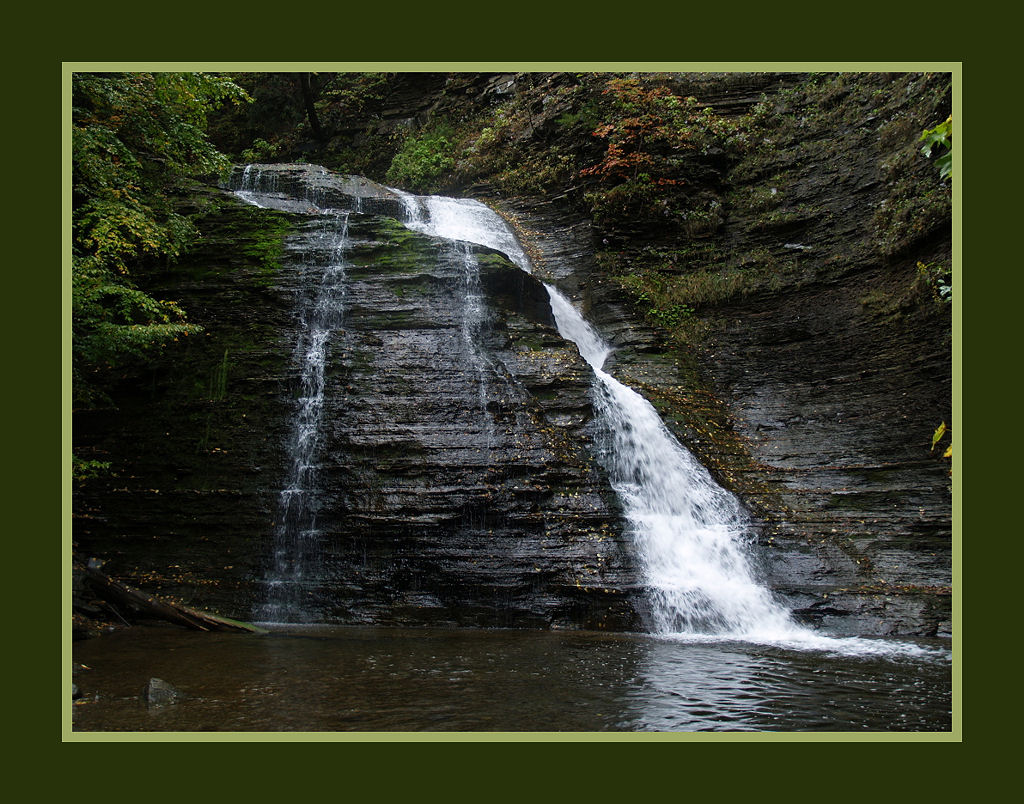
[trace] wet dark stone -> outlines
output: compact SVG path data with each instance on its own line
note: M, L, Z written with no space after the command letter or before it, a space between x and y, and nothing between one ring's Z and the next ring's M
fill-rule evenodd
M643 618L642 595L616 501L591 451L589 369L553 327L543 286L488 249L476 249L487 310L474 348L463 337L463 257L444 242L409 232L386 216L351 216L344 319L331 341L315 506L320 537L313 551L323 571L302 589L307 617L354 623L636 628ZM762 576L799 619L838 634L947 635L950 628L950 497L947 467L920 447L949 410L949 355L932 314L885 318L861 303L864 287L907 286L913 280L914 260L882 264L863 243L878 170L866 162L835 181L809 178L794 195L836 212L842 225L808 217L795 244L792 232L774 232L780 254L852 253L845 267L701 311L709 332L684 360L639 318L628 298L597 267L599 243L588 221L556 198L504 202L535 254L537 275L566 291L615 348L607 368L656 403L672 430L752 512L755 558ZM321 219L295 216L280 268L270 275L238 258L238 235L218 246L212 221L209 247L162 277L164 297L179 299L210 335L153 372L126 375L117 399L121 410L76 412L76 444L117 460L120 476L86 484L75 497L78 546L112 559L111 573L244 619L260 604L288 460L283 450L301 383L293 352L310 275L302 269ZM316 206L401 216L404 205L389 189L357 177L327 177L318 167L276 166L278 187L307 200L285 208L306 215ZM736 246L761 238L739 214L725 221L719 236ZM206 390L226 349L231 359L227 394L220 400ZM258 214L232 205L227 198L224 221ZM196 260L219 267L195 281ZM851 192L869 199L851 207Z
M246 175L273 201L275 208L302 214L315 213L315 208L378 214L401 217L403 213L403 205L400 198L388 188L368 178L329 172L318 165L301 164L262 164L234 167L227 185L234 189L247 188Z
M176 704L185 697L183 693L167 681L154 677L149 680L141 696L148 707L161 707Z

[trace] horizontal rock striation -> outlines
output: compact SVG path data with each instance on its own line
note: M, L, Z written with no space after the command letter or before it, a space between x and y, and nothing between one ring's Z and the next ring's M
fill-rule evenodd
M590 369L555 330L544 286L496 252L416 234L391 217L348 213L348 244L340 252L344 272L340 319L326 346L323 405L307 501L315 515L315 542L303 546L302 575L292 578L300 619L352 623L636 629L644 610L635 570L623 538L617 501L591 450ZM281 498L291 462L285 451L303 384L298 343L324 260L324 227L337 225L346 213L318 214L322 208L398 210L398 197L370 182L340 180L363 194L354 202L335 184L323 184L317 169L284 167L275 173L273 193L299 192L316 210L262 197L282 210L247 208L227 195L218 215L207 220L203 247L160 278L161 289L207 326L207 332L151 373L126 376L116 392L119 411L79 411L74 422L78 449L113 462L117 476L84 482L75 493L75 548L105 558L107 572L145 589L247 620L260 612L274 574L272 554L281 547ZM246 259L243 253L267 221L287 222L290 231L274 268ZM482 303L479 311L466 309L469 270Z
M313 619L347 622L622 627L632 622L632 571L629 556L617 539L615 500L590 455L587 425L592 415L587 366L555 332L543 287L495 252L460 247L408 231L393 219L350 218L344 325L332 340L323 415L323 444L317 479L322 577L307 590ZM467 335L466 261L475 263L487 309L475 340Z

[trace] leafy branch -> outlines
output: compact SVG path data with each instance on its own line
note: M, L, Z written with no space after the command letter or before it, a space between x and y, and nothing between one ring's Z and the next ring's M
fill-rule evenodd
M953 173L952 159L953 155L952 144L953 132L952 114L946 120L931 129L924 130L919 140L925 143L921 148L921 153L927 158L931 158L935 154L937 167L940 173L940 179L945 180L952 177Z
M206 140L207 115L222 104L248 102L248 95L224 76L204 73L75 73L72 77L72 297L73 365L76 401L87 402L104 396L91 382L100 368L112 367L131 357L138 357L203 328L186 322L185 311L172 301L156 300L139 287L138 279L159 260L171 261L198 235L193 223L173 209L168 196L183 182L218 173L227 167L229 161Z

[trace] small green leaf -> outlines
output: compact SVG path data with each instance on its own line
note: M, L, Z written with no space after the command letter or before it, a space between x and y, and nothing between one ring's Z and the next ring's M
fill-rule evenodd
M923 131L918 141L925 142L920 151L927 158L931 158L934 150L937 156L936 163L940 171L940 178L944 180L952 176L952 115L947 120L931 129Z
M933 436L931 447L932 451L943 436L946 432L947 427L944 420L936 430Z

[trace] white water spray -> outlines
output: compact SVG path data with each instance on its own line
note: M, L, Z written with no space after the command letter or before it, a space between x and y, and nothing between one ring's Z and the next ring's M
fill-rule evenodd
M346 292L345 253L349 245L347 212L324 219L313 241L313 252L303 261L309 272L319 272L313 296L300 311L300 334L296 349L296 359L301 368L301 395L296 402L291 439L288 446L291 467L286 487L281 491L275 536L273 565L268 575L266 600L260 610L260 619L267 622L303 621L316 618L308 608L304 590L306 582L317 582L321 550L317 519L319 485L316 479L324 402L325 370L331 336L341 326Z
M574 342L595 373L594 395L597 418L602 431L600 456L623 503L652 600L652 630L661 634L731 635L738 638L777 639L793 636L797 627L786 612L754 578L745 555L747 522L735 498L715 483L707 471L671 435L650 403L602 369L611 349L558 290L546 284L560 335ZM519 268L532 273L528 258L505 221L495 212L476 200L402 195L410 228L441 237L481 244L504 252Z
M735 497L716 484L703 466L671 435L649 402L603 370L603 362L611 351L563 295L549 285L552 307L561 335L575 342L595 373L595 405L601 429L601 459L624 506L652 598L653 629L656 633L726 634L744 638L778 638L792 634L793 625L787 612L773 601L767 589L756 582L745 555L748 523Z
M303 277L299 308L299 333L293 360L300 370L301 392L297 400L287 449L290 462L289 476L280 494L275 528L273 560L266 577L265 599L257 612L257 619L264 622L290 622L316 620L307 599L308 587L318 582L321 554L320 533L317 528L319 485L317 477L325 396L325 370L332 335L341 327L347 290L346 253L349 248L349 213L320 208L321 200L315 193L303 200L324 217L317 221L315 231L302 241L307 250L301 259ZM249 203L263 208L276 204L270 196L276 192L276 173L265 174L251 164L243 171L240 188L234 193Z
M435 236L482 245L504 253L516 265L526 272L532 272L529 260L511 229L499 215L481 202L471 199L459 199L435 196L414 196L406 192L389 188L402 199L408 218L404 223L408 228Z

